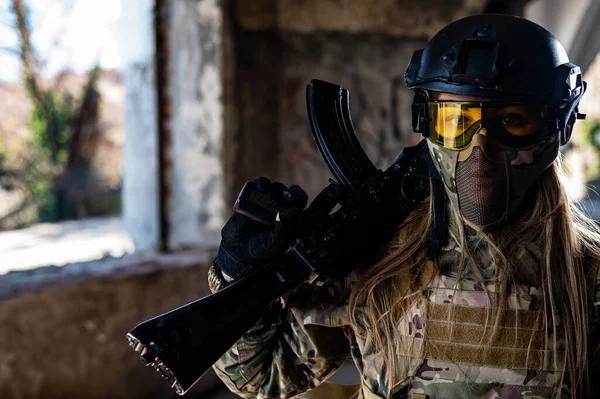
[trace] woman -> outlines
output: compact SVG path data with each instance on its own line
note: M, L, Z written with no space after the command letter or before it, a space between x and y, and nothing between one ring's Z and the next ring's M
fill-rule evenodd
M586 397L593 394L593 377L600 377L598 369L600 310L600 233L595 224L574 207L561 183L559 146L566 144L578 115L577 106L586 88L578 67L570 63L563 48L550 33L530 21L510 16L488 15L465 18L446 27L432 39L425 49L415 52L406 72L407 87L415 91L412 126L425 137L437 177L432 180L432 197L412 212L376 264L358 268L346 281L321 287L305 284L280 301L272 304L258 323L215 364L215 371L231 390L246 398L289 398L322 386L350 354L362 376L359 391L362 398L517 398ZM223 230L223 240L212 272L223 284L240 277L250 267L277 258L299 233L305 202L286 202L283 193L300 191L263 179L256 180L260 188L283 206L273 231L267 231L243 215L235 214Z

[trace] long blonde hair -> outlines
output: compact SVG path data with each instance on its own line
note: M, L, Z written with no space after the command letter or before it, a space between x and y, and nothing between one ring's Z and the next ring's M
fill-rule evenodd
M589 391L588 351L594 349L589 347L590 282L589 267L584 257L600 258L600 230L594 222L577 208L567 194L561 182L563 175L559 158L540 177L529 191L532 200L527 215L522 215L503 230L483 236L496 268L495 290L498 296L498 311L492 327L495 331L503 311L507 306L507 299L519 265L505 248L517 248L526 241L539 242L541 252L539 270L534 271L541 277L540 289L544 304L543 323L547 330L553 331L553 348L557 347L557 336L564 337L566 360L564 369L570 377L572 393ZM370 335L383 357L387 372L388 388L408 376L408 368L399 361L401 356L411 356L412 344L397 333L397 326L403 315L418 301L424 301L428 277L423 275L429 239L430 202L426 200L399 227L397 236L388 246L384 256L373 265L359 270L359 281L350 298L350 315L352 324L357 331ZM463 249L458 266L458 278L460 282L464 266L471 254ZM460 222L461 241L464 245L464 232Z

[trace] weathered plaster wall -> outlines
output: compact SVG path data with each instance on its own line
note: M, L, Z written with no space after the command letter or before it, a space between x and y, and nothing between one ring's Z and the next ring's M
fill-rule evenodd
M426 38L430 37L451 21L479 12L483 9L483 1L478 0L303 0L256 0L252 1L238 1L237 17L243 27L250 30L280 29L284 31L308 34L318 32L339 32L352 34L361 33L373 33L406 38Z
M482 11L483 2L471 0L378 1L338 0L315 1L259 0L251 2L238 1L232 17L235 27L231 29L235 42L235 85L237 120L234 128L225 130L238 150L226 157L225 162L235 165L229 195L232 200L246 180L263 175L291 184L300 184L312 197L327 184L330 173L314 144L307 117L305 101L305 86L314 78L334 82L350 90L353 122L362 145L378 167L385 168L403 147L415 143L420 137L412 133L410 114L412 95L404 86L404 72L414 50L422 48L429 37L453 20Z
M124 80L127 92L125 133L125 171L123 197L125 223L138 249L145 249L158 246L159 242L169 249L179 249L195 246L201 242L215 242L224 221L222 144L223 140L222 57L222 9L220 0L173 1L136 0L124 3L122 23L126 25L128 34L124 39ZM158 50L156 42L155 14L160 22L158 29L162 47ZM157 81L156 54L160 50L159 63L164 74ZM159 163L159 144L162 157ZM157 86L163 90L157 93Z
M386 168L404 146L415 144L421 137L412 132L410 110L413 95L404 85L404 71L414 50L424 47L426 41L418 39L404 39L374 34L351 35L347 34L320 34L304 35L286 32L282 37L284 51L282 83L279 106L279 123L281 154L277 177L289 184L296 183L302 185L312 198L326 185L331 174L314 143L307 116L305 97L305 85L315 78L339 84L350 91L350 101L353 124L363 147L373 162L380 168Z
M227 211L231 214L231 207L239 191L245 182L259 176L276 176L279 164L280 152L279 103L280 105L281 65L282 49L280 40L274 32L254 32L241 30L236 24L233 29L235 51L232 81L232 101L228 103L227 115L231 117L226 123L225 146L230 146L223 161L230 171L228 175Z
M233 197L245 181L261 174L304 186L312 196L324 185L329 174L313 144L305 110L304 87L313 77L328 80L350 89L354 124L370 157L383 168L403 146L419 138L411 133L408 116L411 94L403 88L403 73L412 51L422 46L429 35L455 18L478 11L476 0L367 1L267 0L227 2L238 6L233 10L223 9L219 0L165 2L171 19L168 110L171 136L168 165L171 169L168 204L169 243L177 249L216 239ZM99 268L99 275L85 275L87 265L63 268L61 288L50 290L34 285L32 290L9 287L0 302L0 399L133 398L163 398L176 396L155 372L139 365L137 355L126 345L125 334L139 322L206 294L206 258L201 261L172 260L175 267L149 267L147 262L132 262L108 270ZM123 23L138 26L125 51L126 108L125 219L138 248L155 246L159 237L157 119L154 63L153 0L129 0L123 3ZM194 390L196 397L214 398L211 389L222 389L221 383L206 379ZM223 205L223 169L227 171L229 200ZM119 273L134 270L137 274Z
M201 242L217 241L224 221L222 146L223 139L222 58L222 9L220 0L169 1L170 31L169 91L171 99L171 143L170 164L172 168L172 183L168 198L169 244L170 249L194 246Z
M551 32L563 45L569 55L570 61L580 66L584 74L591 65L600 49L600 27L598 23L600 16L600 2L593 0L571 0L567 2L559 0L536 0L528 3L525 8L525 17L539 24Z
M568 52L572 45L578 29L578 25L581 21L583 16L587 11L592 0L571 0L567 2L559 0L538 0L528 3L525 9L525 17L539 24L552 32L565 48Z
M140 322L208 294L206 275L208 254L200 256L174 255L166 259L98 262L81 266L73 265L44 271L16 272L0 277L0 283L5 287L11 284L16 291L11 299L5 297L8 293L0 289L0 399L95 399L100 398L155 399L179 397L155 371L140 364L139 357L127 344L125 334ZM188 395L192 398L236 398L232 395L218 396L224 385L210 372ZM75 284L81 276L87 274L87 282ZM49 285L58 285L62 289L49 289Z

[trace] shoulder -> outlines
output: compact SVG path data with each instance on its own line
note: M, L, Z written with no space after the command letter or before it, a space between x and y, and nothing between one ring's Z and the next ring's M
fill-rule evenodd
M349 277L342 280L333 282L328 282L323 284L315 282L312 283L306 282L302 284L289 293L285 299L285 303L286 307L308 307L329 304L333 304L342 305L346 300L349 294L350 287L349 282Z
M285 297L282 302L285 308L294 315L295 319L299 320L304 324L319 325L329 327L341 327L349 324L348 309L348 305L351 289L351 278L348 277L340 281L326 283L321 285L316 283L305 283L294 290Z

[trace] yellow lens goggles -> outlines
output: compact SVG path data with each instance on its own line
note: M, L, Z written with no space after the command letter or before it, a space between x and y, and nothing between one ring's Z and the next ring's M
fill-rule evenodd
M475 134L486 128L487 135L498 143L502 148L512 150L520 150L533 147L543 139L548 131L548 117L547 106L539 105L499 102L466 102L432 101L423 104L427 115L421 120L428 125L423 127L429 140L436 144L452 150L462 150L469 146Z

